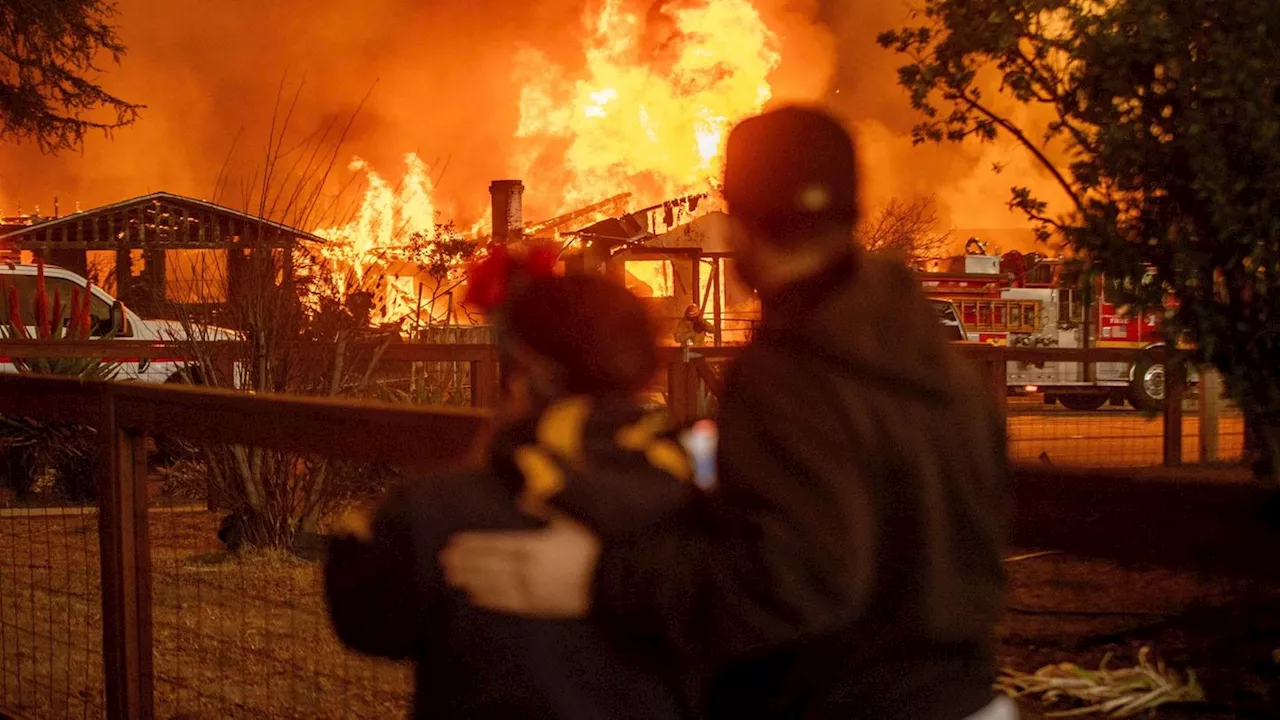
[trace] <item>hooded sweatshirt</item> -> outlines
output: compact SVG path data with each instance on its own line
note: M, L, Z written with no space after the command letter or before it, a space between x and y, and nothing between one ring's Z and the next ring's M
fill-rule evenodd
M661 524L623 540L605 544L595 577L593 612L598 621L621 632L655 631L706 680L690 690L696 707L715 718L896 718L960 720L991 699L993 627L1002 607L1004 580L1000 554L1011 503L1002 426L984 385L945 342L930 306L906 267L858 253L765 299L762 328L729 373L721 406L717 490Z
M551 404L535 416L499 429L491 445L490 469L418 480L394 490L376 513L370 541L343 536L331 540L325 571L326 594L335 631L345 644L365 653L416 662L415 718L673 719L680 716L676 689L679 679L653 642L628 632L630 642L620 642L586 621L533 620L478 610L445 584L436 558L450 535L463 530L536 528L540 523L531 515L557 504L609 541L621 541L689 503L689 461L664 431L664 424L628 401L570 397Z

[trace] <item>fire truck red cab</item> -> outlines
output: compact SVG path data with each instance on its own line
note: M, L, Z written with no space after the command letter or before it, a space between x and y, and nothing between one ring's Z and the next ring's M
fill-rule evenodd
M1012 347L1125 347L1141 351L1136 361L1095 363L1088 367L1080 363L1055 362L1041 363L1010 362L1007 369L1010 395L1043 394L1046 401L1079 410L1096 410L1111 400L1115 405L1127 402L1140 409L1154 409L1164 402L1164 365L1155 359L1153 351L1164 346L1157 313L1135 314L1109 300L1103 282L1098 282L1094 296L1098 301L1088 303L1081 282L1067 268L1063 261L1038 254L1006 253L1000 256L988 255L980 242L970 239L964 255L934 263L918 272L923 288L928 296L953 302L970 340Z

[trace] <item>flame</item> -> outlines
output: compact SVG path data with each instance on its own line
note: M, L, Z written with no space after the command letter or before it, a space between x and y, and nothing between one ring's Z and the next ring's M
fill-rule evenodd
M586 16L585 70L575 77L551 64L535 50L523 50L517 64L527 79L520 96L520 120L516 133L526 152L517 177L543 178L534 190L554 192L553 214L565 213L626 192L637 202L653 203L714 189L723 171L723 155L729 129L743 118L758 113L773 95L768 77L780 62L776 38L750 0L664 0L645 16L631 5L649 0L598 0ZM434 242L439 231L433 184L426 164L412 152L405 156L406 173L396 188L360 158L352 162L351 171L365 173L367 186L359 209L348 223L315 231L328 241L320 253L332 266L350 268L359 284L371 284L370 270L396 260L411 260L407 239L416 233ZM658 295L669 294L670 270L654 267L637 280ZM472 238L489 234L487 216L469 227ZM386 282L385 296L404 295L408 289ZM546 169L551 147L563 149ZM711 200L698 206L705 212L716 207Z
M365 172L366 186L360 206L346 225L318 229L313 232L328 241L321 250L322 255L331 262L351 268L358 280L363 280L370 268L391 261L408 259L407 248L411 237L417 233L434 240L437 232L436 207L432 194L434 187L426 165L414 152L404 156L406 170L398 186L394 187L362 159L356 157L348 168L353 172Z
M487 228L487 220L475 224L471 233L459 232L443 222L434 195L435 187L427 166L414 152L404 155L405 173L395 187L361 158L355 158L348 168L365 174L365 189L350 221L342 225L319 228L313 232L327 241L319 249L314 260L327 269L326 277L331 279L332 287L323 287L317 292L336 293L339 298L356 289L374 293L373 320L383 322L416 318L433 322L444 320L449 311L436 306L437 292L449 287L426 272L432 250L440 241L477 236L476 231ZM451 272L444 280L452 282L457 279Z
M639 297L650 297L659 298L672 297L674 294L672 278L672 263L668 260L631 260L625 262L624 266L626 275L625 280L626 287Z
M557 211L564 212L625 191L642 201L656 202L714 186L723 171L723 153L728 131L737 121L760 111L773 94L768 78L779 62L777 39L749 0L672 0L660 4L647 20L627 6L627 0L604 0L595 13L586 14L585 72L574 80L536 51L524 50L518 63L527 79L520 96L520 121L516 135L526 140L527 157L522 172L531 178L539 174L534 167L553 144L569 142L563 156L563 183Z

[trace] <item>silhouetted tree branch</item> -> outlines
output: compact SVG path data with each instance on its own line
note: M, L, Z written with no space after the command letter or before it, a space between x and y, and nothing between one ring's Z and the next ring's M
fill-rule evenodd
M93 78L101 71L95 62L105 53L117 64L126 50L108 21L116 14L115 3L108 0L0 0L0 139L36 143L44 153L79 149L89 131L108 132L135 122L142 106L129 103L105 91Z

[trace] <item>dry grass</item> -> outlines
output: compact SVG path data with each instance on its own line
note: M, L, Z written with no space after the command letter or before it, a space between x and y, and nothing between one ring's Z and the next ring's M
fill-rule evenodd
M1078 707L1049 713L1049 717L1069 717L1085 715L1105 714L1121 719L1148 712L1168 703L1192 703L1205 701L1204 693L1192 672L1185 677L1169 668L1161 661L1150 662L1151 648L1144 647L1139 651L1138 666L1113 670L1107 668L1108 657L1104 658L1097 671L1086 670L1072 663L1061 663L1044 667L1034 673L1005 670L999 681L998 689L1014 698L1038 694L1044 704L1050 704L1065 700L1074 701Z
M215 535L219 517L210 513L152 513L151 520L155 637L156 716L160 718L363 718L406 717L412 681L407 667L362 658L343 649L330 629L324 607L319 567L284 554L264 552L234 558L222 551ZM96 515L69 517L0 517L0 696L10 708L32 717L100 717L102 704L101 622Z

